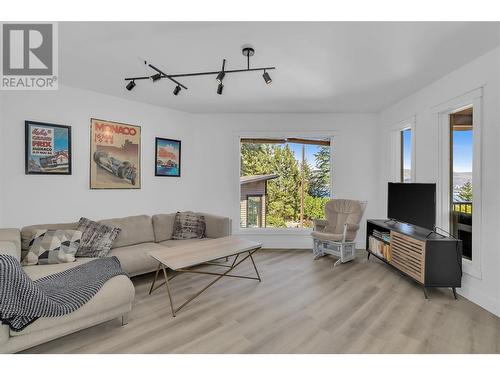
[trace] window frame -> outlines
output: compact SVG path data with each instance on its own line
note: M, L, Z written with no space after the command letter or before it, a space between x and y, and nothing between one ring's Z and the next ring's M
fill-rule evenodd
M330 195L335 196L335 188L333 183L335 174L335 151L334 144L335 140L338 136L338 132L334 131L326 131L322 130L316 131L312 131L286 132L263 131L249 132L238 132L234 134L234 156L235 154L234 173L234 206L232 219L233 223L237 223L237 225L233 224L233 233L237 235L281 235L285 234L290 235L306 235L312 232L312 228L276 228L272 227L252 228L243 228L239 225L240 221L239 215L240 213L240 182L239 182L241 171L241 138L328 138L330 141Z
M412 116L412 117L394 124L391 128L390 133L390 159L389 163L390 167L390 182L404 182L403 159L403 131L407 130L411 130L411 178L409 183L416 182L416 115Z
M473 164L472 177L474 193L473 198L472 260L462 258L463 272L477 279L482 279L482 160L482 122L483 88L480 87L437 106L433 108L434 122L436 126L438 141L438 170L436 206L437 214L437 226L449 232L450 228L450 203L451 199L450 182L451 177L450 154L451 150L450 133L450 114L457 112L470 106L473 106Z

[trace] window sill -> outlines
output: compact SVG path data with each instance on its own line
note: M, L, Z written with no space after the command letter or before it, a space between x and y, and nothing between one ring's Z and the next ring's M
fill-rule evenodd
M236 235L269 235L271 236L278 235L309 236L312 231L312 228L239 228L233 233Z

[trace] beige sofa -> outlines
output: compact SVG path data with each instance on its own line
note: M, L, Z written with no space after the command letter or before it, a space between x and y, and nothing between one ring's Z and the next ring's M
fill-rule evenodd
M135 292L133 284L126 276L121 275L113 278L104 284L100 291L84 306L70 314L59 317L39 319L20 332L14 332L5 325L0 325L0 353L10 353L17 352L106 321L121 317L124 325L127 321L127 315L131 310ZM108 256L116 256L120 261L123 268L131 277L156 270L157 263L147 255L149 251L160 249L167 252L172 247L200 240L171 240L175 213L150 216L144 215L102 220L101 223L118 227L122 229ZM30 240L36 230L41 228L56 229L76 229L76 223L42 224L25 227L21 229L0 229L0 252L12 255L20 260L25 255ZM24 270L33 280L74 267L93 258L77 258L77 262L48 265L25 266ZM205 214L207 238L217 238L231 235L231 222L229 218Z

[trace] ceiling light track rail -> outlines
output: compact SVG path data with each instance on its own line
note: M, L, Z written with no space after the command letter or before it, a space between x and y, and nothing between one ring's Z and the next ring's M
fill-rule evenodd
M208 75L218 75L221 71L212 71L208 72L186 73L177 74L173 74L169 75L163 74L161 78L171 78L171 79L183 77L199 76ZM243 72L260 71L273 70L277 67L264 67L260 68L242 69L228 70L224 70L224 74L239 73ZM128 77L124 79L125 81L140 80L150 80L152 76L141 76L139 77Z
M222 69L217 71L211 71L190 73L172 74L168 74L161 70L157 67L144 60L144 64L155 71L156 73L150 76L125 77L124 80L128 82L126 86L127 90L131 91L136 85L135 81L146 80L151 80L155 82L166 78L176 84L173 94L177 96L182 88L187 90L186 86L179 82L176 78L199 76L216 75L216 80L218 83L217 93L221 95L224 87L223 80L226 74L242 73L246 72L263 71L263 77L266 84L270 84L272 81L268 72L266 71L277 69L273 66L265 67L250 68L250 57L254 55L255 51L252 47L244 47L242 50L242 54L247 58L247 69L239 69L227 70L225 69L226 61L224 58L222 64Z

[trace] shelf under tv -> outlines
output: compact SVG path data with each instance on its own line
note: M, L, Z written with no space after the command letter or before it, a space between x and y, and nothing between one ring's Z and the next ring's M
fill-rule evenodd
M384 220L367 220L366 245L367 259L373 256L394 268L404 275L412 279L422 286L425 298L428 298L426 288L433 287L442 287L451 288L456 299L456 288L461 286L461 276L462 242L456 239L443 236L427 229L408 224ZM391 261L390 261L370 250L369 239L373 234L373 230L390 232L390 241L379 240L390 244Z

